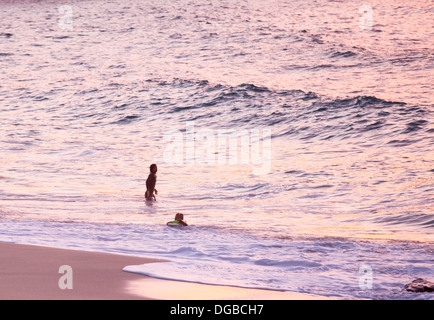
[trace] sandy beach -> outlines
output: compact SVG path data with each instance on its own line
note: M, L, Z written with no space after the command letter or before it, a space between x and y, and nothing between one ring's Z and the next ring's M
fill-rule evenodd
M43 300L60 299L143 299L144 297L128 293L124 290L125 282L142 278L142 276L121 271L126 264L140 264L158 261L156 260L111 254L59 249L28 245L5 243L0 243L0 299L39 299ZM72 266L72 289L60 289L59 280L64 274L59 272L59 268L64 265Z
M433 67L434 37L432 1L354 1L305 0L237 1L44 0L0 1L0 197L0 299L88 300L147 299L143 304L172 306L185 299L192 305L205 299L209 305L222 300L283 300L282 314L292 311L285 300L305 299L386 300L434 300L434 294L405 291L405 286L418 279L434 282L433 254L434 250L434 94ZM145 306L138 315L151 315Z
M296 300L327 299L326 297L306 294L241 288L224 286L205 285L185 282L156 279L142 275L121 271L125 266L149 263L164 262L159 260L113 254L82 251L0 242L0 300L28 299L47 300L133 300L140 299L191 300L198 299L249 300L288 299ZM66 265L71 267L72 277L68 279L64 278L70 275L69 271L59 273L59 268ZM72 289L61 289L59 282L66 284L69 279Z

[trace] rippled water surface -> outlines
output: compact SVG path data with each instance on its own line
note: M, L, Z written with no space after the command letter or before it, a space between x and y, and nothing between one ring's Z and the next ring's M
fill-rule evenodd
M233 285L317 293L346 297L389 298L427 298L402 292L403 285L417 277L433 278L434 128L433 72L434 62L433 6L429 1L371 1L372 21L365 20L364 1L121 1L44 1L0 2L0 240L168 258L173 264L126 268L155 276L207 283L223 279ZM150 163L158 163L157 203L142 202ZM177 212L183 212L192 227L176 231L164 226ZM359 268L368 264L374 272L373 289L361 290ZM231 136L238 145L234 160L220 157L230 149ZM66 5L72 17L70 25L59 8Z

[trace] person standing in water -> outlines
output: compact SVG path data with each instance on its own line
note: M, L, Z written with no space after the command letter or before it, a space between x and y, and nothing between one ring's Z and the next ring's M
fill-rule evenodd
M157 189L155 189L156 181L157 165L153 163L150 167L150 173L146 181L146 187L147 189L145 195L146 200L156 200L156 199L155 195L159 195Z

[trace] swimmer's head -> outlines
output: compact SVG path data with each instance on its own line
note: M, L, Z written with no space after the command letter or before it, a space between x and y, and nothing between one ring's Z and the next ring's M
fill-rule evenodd
M156 164L152 164L150 167L150 171L153 173L156 173L158 169L157 170L157 165Z
M175 220L180 221L182 221L184 219L184 215L181 213L176 213L175 218Z

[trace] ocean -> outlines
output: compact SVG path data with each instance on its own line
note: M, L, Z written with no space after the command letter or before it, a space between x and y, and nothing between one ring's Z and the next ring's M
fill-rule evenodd
M433 294L405 292L404 285L417 278L434 279L434 16L433 1L325 1L278 0L174 1L148 0L53 1L0 1L0 241L159 258L172 262L125 267L125 271L142 273L159 278L214 284L311 293L346 299L433 299ZM151 163L157 163L157 202L144 202L145 184ZM183 213L190 226L181 229L166 227L177 211Z

